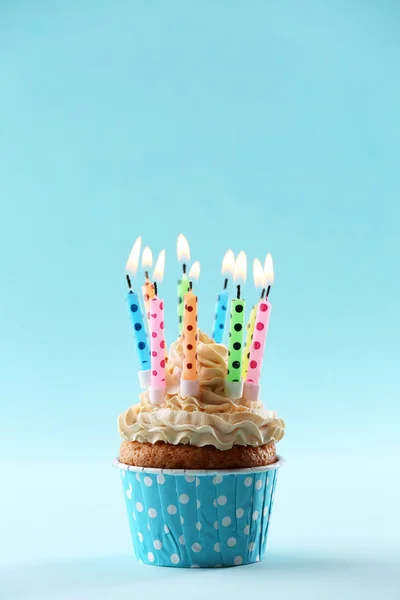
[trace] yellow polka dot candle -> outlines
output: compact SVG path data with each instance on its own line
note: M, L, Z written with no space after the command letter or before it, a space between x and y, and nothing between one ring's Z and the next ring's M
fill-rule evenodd
M198 318L198 299L192 290L192 284L190 283L188 292L184 297L183 333L182 332L183 342L183 367L181 379L181 393L183 397L196 396L199 392L199 387L197 363L197 346L198 336L197 332Z
M225 384L225 395L234 400L241 398L243 390L242 373L243 342L244 336L245 300L240 297L240 283L237 287L237 298L232 299L230 306L230 319L229 334L228 357L228 365L227 378ZM246 280L247 264L247 259L245 254L242 250L235 261L234 280Z

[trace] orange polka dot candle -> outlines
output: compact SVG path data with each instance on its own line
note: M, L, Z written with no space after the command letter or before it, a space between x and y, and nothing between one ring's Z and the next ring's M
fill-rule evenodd
M183 332L182 331L183 345L183 367L181 379L181 393L184 397L197 395L199 391L199 387L197 363L197 345L198 337L197 333L198 313L198 299L192 290L192 284L190 281L188 293L184 297ZM191 274L193 277L193 272L191 269Z
M142 286L142 292L147 318L149 318L150 300L155 297L154 286L149 278L149 274L148 270L152 267L153 261L151 248L145 247L142 254L142 267L145 273L145 282Z

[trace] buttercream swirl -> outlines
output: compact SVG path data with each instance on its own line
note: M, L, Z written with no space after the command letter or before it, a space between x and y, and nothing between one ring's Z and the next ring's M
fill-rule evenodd
M217 343L200 331L197 351L200 388L199 397L181 397L179 383L183 361L182 339L180 338L171 345L168 359L167 384L165 403L156 407L150 403L147 390L140 395L140 403L133 406L119 416L119 430L124 440L154 443L158 441L162 441L173 444L189 444L197 446L212 445L221 450L226 450L235 445L245 445L258 446L274 441L279 441L284 435L284 421L278 418L275 412L263 409L262 405L254 403L251 407L245 406L224 396L224 385L227 368L227 347Z

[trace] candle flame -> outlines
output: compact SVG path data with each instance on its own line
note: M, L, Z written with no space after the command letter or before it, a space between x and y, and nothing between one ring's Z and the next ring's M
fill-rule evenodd
M142 267L146 269L152 267L153 263L153 258L151 249L147 246L146 246L143 251L142 256Z
M234 269L234 280L236 281L239 279L243 281L244 282L246 281L247 271L247 259L246 255L244 251L240 251L236 259Z
M153 273L153 280L160 282L162 282L164 274L165 260L165 250L163 249L160 253L157 259Z
M177 256L179 261L188 262L190 259L190 250L188 242L186 238L183 234L179 234L177 241Z
M254 283L256 287L265 288L266 286L266 276L264 272L264 270L260 261L258 258L255 258L253 262L253 271Z
M139 261L142 239L140 235L135 242L133 246L127 262L126 264L125 271L131 275L135 277L137 270Z
M198 280L200 275L200 263L199 261L195 261L192 265L190 269L188 277L192 280L193 279Z
M230 248L225 254L222 263L222 267L221 271L222 275L228 276L232 276L234 272L235 261L235 257L233 252Z
M270 253L268 253L265 260L264 267L264 272L266 280L266 284L267 286L271 286L274 282L274 273L273 262L272 257Z

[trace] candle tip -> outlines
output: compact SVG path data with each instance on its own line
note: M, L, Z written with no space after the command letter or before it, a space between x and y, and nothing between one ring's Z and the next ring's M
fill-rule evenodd
M192 291L192 281L189 281L189 291Z
M154 291L156 297L158 294L157 282L155 280L154 283Z
M263 300L266 292L266 290L267 289L263 288L261 294L260 299Z
M226 290L228 285L228 278L225 278L224 283L223 289Z
M131 282L131 280L129 274L126 274L126 279L128 286L130 290L132 289Z
M271 288L271 285L268 285L266 293L266 299L268 299Z
M241 288L240 285L241 284L237 285L237 299L240 299L241 292Z

